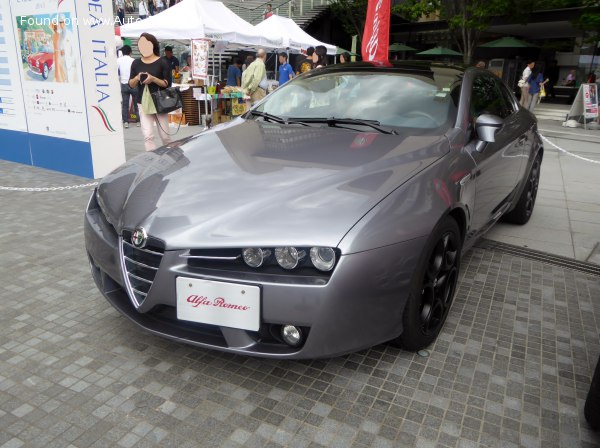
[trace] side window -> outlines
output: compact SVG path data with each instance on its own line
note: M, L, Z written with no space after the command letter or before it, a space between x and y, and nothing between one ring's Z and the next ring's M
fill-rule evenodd
M504 119L516 112L515 103L511 94L508 90L504 84L497 80L496 81L497 87L501 94L503 98L504 105L503 110L504 108L503 114L499 116Z
M506 105L503 97L498 89L494 78L486 76L480 75L474 79L472 89L470 101L470 116L472 124L481 114L489 114L504 117L506 113Z

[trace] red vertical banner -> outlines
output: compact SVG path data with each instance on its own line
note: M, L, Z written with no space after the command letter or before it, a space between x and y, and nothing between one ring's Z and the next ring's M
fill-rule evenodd
M377 62L388 63L389 39L389 34L391 10L391 4L390 0L369 0L362 42L362 57L364 61L373 61Z

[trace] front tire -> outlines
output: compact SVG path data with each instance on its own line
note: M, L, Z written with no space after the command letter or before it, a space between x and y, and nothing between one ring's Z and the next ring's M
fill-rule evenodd
M541 162L541 156L538 155L533 163L523 191L515 208L504 216L503 220L507 222L522 225L528 222L532 214L536 198L539 185Z
M423 253L413 279L411 293L403 314L403 333L392 342L409 351L416 351L426 348L436 339L443 326L453 301L459 272L462 241L459 227L455 220L448 216L441 220L435 228Z

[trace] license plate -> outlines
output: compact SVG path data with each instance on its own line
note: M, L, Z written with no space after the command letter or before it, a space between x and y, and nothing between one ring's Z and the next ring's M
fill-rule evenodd
M256 286L251 286L239 284L181 277L177 277L176 281L177 301L177 319L253 331L258 331L260 324L260 288Z

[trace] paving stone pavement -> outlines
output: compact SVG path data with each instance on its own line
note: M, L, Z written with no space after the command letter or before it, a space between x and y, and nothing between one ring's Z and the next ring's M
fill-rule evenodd
M456 300L442 333L426 358L385 345L334 359L295 362L247 358L182 345L147 334L117 313L102 297L93 284L85 256L82 233L83 213L91 189L47 192L0 192L0 447L382 447L600 447L600 436L590 431L583 417L583 405L600 348L600 278L565 268L476 247L465 256ZM1 184L17 186L60 186L84 183L88 180L0 160Z

